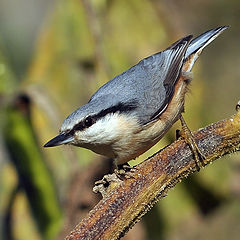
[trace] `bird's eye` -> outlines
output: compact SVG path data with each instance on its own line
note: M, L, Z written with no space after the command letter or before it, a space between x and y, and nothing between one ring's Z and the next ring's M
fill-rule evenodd
M89 116L85 119L84 124L87 128L88 127L92 126L94 123L94 119L91 117Z

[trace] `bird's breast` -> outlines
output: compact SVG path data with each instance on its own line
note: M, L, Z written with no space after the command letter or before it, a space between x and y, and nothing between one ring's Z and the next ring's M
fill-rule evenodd
M149 149L161 139L169 129L179 118L180 113L183 111L185 94L187 90L187 86L189 81L183 74L176 84L174 94L165 111L155 120L144 125L139 124L138 119L132 115L116 113L108 116L97 123L94 131L90 129L87 136L86 134L86 143L80 145L99 154L112 158L114 158L117 164L123 164L137 157ZM92 139L88 143L87 139Z
M184 98L187 91L189 80L184 74L179 79L175 87L175 91L173 96L165 111L159 116L159 118L145 125L140 126L133 131L128 131L128 136L116 142L113 146L113 152L115 153L116 157L117 164L122 164L139 156L143 153L149 149L159 141L165 134L169 129L178 119L184 108ZM134 130L134 128L129 128L129 121L127 121L123 124L125 129L126 128Z

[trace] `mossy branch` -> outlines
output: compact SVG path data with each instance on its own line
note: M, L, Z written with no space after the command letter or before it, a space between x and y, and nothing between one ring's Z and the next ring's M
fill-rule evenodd
M131 177L127 177L122 180L118 180L114 174L108 175L105 179L110 179L110 184L108 187L101 185L94 187L103 194L103 198L75 228L66 238L67 240L88 239L107 239L105 240L119 239L148 211L157 201L165 196L170 188L172 188L179 182L190 174L196 171L195 163L192 152L183 139L179 139L167 147L136 167L135 170L130 172ZM229 118L212 124L195 132L194 135L195 140L198 145L200 150L205 156L204 165L208 164L224 155L232 153L240 149L240 110L237 114Z

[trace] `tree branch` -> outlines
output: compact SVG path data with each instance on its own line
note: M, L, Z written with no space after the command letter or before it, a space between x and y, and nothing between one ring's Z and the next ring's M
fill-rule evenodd
M130 172L131 177L127 177L122 180L117 179L115 174L108 175L104 178L110 181L109 186L100 185L94 188L102 193L103 199L91 210L86 218L82 220L66 238L67 240L88 239L120 239L146 212L150 210L155 203L166 195L169 189L173 187L184 178L196 171L195 163L192 152L183 139L179 139L147 160L135 167L135 171ZM200 150L207 158L203 161L206 165L226 154L232 153L240 149L240 110L238 113L230 118L212 124L195 132L194 137L198 145Z

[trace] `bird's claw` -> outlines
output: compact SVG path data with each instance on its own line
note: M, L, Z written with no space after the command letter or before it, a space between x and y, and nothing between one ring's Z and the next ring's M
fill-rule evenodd
M126 178L130 178L134 177L132 175L132 173L136 170L135 167L131 167L131 166L127 164L123 164L125 165L122 165L116 169L115 168L114 173L121 179Z
M197 171L200 171L201 168L205 166L204 161L206 158L205 156L199 148L193 137L192 133L188 127L185 121L181 115L180 119L182 126L182 131L180 131L180 136L185 139L185 140L191 149L194 155L195 164L196 164Z

